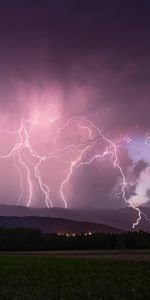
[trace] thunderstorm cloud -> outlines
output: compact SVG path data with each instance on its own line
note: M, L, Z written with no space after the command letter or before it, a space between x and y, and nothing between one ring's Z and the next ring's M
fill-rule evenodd
M113 164L114 160L112 145L103 141L97 142L98 134L94 127L91 134L87 129L88 123L83 117L95 124L107 138L117 145L117 153L120 164L126 177L127 183L132 182L132 187L126 189L128 199L137 206L149 204L150 176L150 151L148 134L150 126L149 112L150 108L150 62L149 58L150 48L150 3L146 0L121 1L117 0L81 0L55 0L49 1L35 0L8 0L0 2L0 114L0 138L1 142L0 153L1 158L7 155L18 141L18 130L22 125L21 118L32 121L32 125L25 121L26 128L29 134L32 147L43 159L40 168L42 178L50 190L51 200L54 206L64 206L60 192L61 184L68 174L72 161L76 160L82 148L77 149L78 145L87 143L91 147L81 159L88 161L95 155L102 154L108 146L109 154L102 159L95 159L91 164L73 168L68 185L65 184L63 191L67 198L69 207L97 207L114 208L126 205L121 198L114 197L121 189L121 175L118 170ZM39 183L33 169L39 159L32 156L26 144L26 149L19 148L21 152L21 159L16 154L15 159L0 159L0 164L2 172L0 176L0 202L8 204L15 204L20 194L20 190L23 185L23 194L20 204L26 204L29 196L28 189L27 171L23 165L24 161L30 169L33 188L33 192L31 205L36 206L45 205ZM64 124L73 116L81 117L77 123L74 119L64 128ZM22 130L22 141L27 142L26 132ZM21 164L22 183L18 170ZM67 149L62 153L58 151L63 148ZM69 144L75 145L70 151Z

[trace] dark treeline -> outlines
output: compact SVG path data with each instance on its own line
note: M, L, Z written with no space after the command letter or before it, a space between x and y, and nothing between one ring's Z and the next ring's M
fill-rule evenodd
M81 233L80 235L63 235L44 233L39 230L35 229L15 228L8 229L4 228L0 228L0 251L25 251L40 250L38 251L47 250L76 250L81 249L86 250L95 249L150 249L150 234L142 231L136 232L126 232L113 234L109 233L101 233L85 234Z

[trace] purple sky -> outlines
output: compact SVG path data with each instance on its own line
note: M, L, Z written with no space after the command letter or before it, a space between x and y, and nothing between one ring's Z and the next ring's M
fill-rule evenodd
M149 147L150 125L149 117L150 107L150 61L149 57L150 49L150 4L148 0L113 0L63 0L41 1L6 0L0 2L0 78L1 148L0 155L4 156L11 152L18 139L18 134L11 134L21 127L21 117L38 122L34 125L24 124L31 137L31 146L40 156L49 155L47 159L42 161L39 169L43 182L49 187L51 200L54 206L63 206L64 202L60 194L61 184L69 172L72 161L77 159L83 149L83 145L77 149L68 148L56 158L50 156L54 149L54 138L60 128L73 116L83 116L100 128L105 136L117 144L118 158L125 174L128 185L126 189L127 198L137 205L149 205L150 192L150 168ZM123 198L114 196L121 190L121 177L117 169L113 167L112 148L109 155L101 160L95 160L89 165L75 168L63 190L69 207L105 207L110 208L121 207L125 205ZM37 177L34 172L39 159L32 156L29 150L19 148L21 152L21 162L17 152L15 157L0 159L1 172L0 179L0 203L16 204L20 190L23 185L23 193L19 203L24 205L28 204L29 188L25 163L29 169L33 188L30 205L37 206L45 205ZM69 123L57 138L56 145L59 150L71 144L78 146L85 143L92 143L90 149L80 161L89 161L93 156L102 153L109 145L103 141L98 144L94 142L98 137L98 133L92 128L92 138L87 130L82 128L90 125L80 119L77 125L76 120ZM123 140L127 135L130 141ZM22 131L22 139L26 133ZM19 169L22 177L21 183Z

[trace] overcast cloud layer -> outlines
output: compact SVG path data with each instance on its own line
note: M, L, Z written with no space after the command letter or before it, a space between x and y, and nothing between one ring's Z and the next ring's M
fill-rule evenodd
M150 50L150 3L146 0L112 0L53 0L49 1L19 0L4 0L0 4L0 114L13 113L24 115L29 115L33 113L32 109L39 105L45 106L50 102L59 107L61 125L68 118L74 115L80 115L87 116L98 125L102 127L105 133L114 136L127 133L134 139L135 136L142 136L143 146L145 135L150 129L150 60L149 56ZM118 207L124 205L121 199L117 199L112 195L119 185L119 179L109 160L98 167L89 166L88 172L84 168L74 177L70 194L70 206ZM130 147L122 147L120 156L126 173L130 178L134 176L133 184L135 189L128 194L133 198L140 191L140 197L148 199L149 183L149 160L146 158L149 152L147 147L137 161L129 152L131 148L135 154L135 143ZM10 196L2 195L2 202L14 203L15 195L10 201ZM50 179L54 180L50 170L55 168L54 163L45 169ZM137 176L136 172L139 161L143 161L144 166ZM53 194L55 205L61 205L59 199ZM39 140L40 144L44 136L42 132ZM143 183L146 177L146 185L143 192ZM60 168L57 164L56 170ZM49 143L49 139L44 142ZM140 146L136 142L136 147Z

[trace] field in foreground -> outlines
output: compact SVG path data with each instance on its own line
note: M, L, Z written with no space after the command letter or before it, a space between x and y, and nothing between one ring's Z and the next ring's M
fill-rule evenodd
M87 299L91 300L110 299L118 300L137 299L150 299L150 262L130 261L113 261L93 259L69 258L55 258L46 256L42 257L36 256L0 256L0 299L3 300L53 300L57 299L62 300Z

